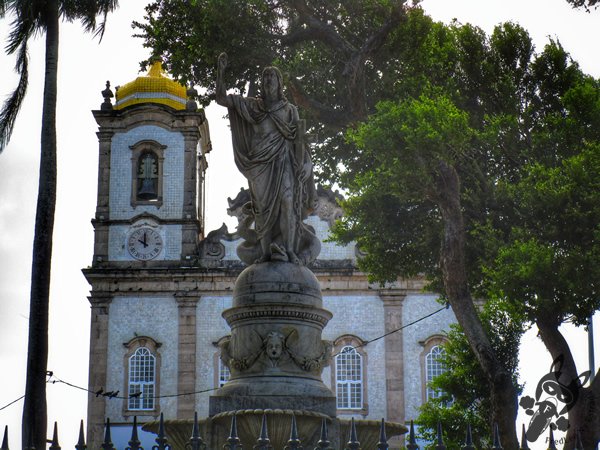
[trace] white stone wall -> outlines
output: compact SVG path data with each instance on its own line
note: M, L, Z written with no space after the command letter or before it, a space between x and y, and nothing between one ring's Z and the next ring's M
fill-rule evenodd
M184 139L182 133L170 131L154 125L143 125L122 133L115 133L112 140L111 149L110 208L110 219L114 220L131 218L145 212L152 214L161 219L177 219L182 217L183 206L184 152ZM153 140L168 147L164 150L163 179L163 201L162 206L158 207L154 205L140 205L135 208L131 207L132 171L131 161L132 151L129 147L142 140Z
M218 348L213 344L223 337L230 334L230 330L226 322L221 316L222 311L232 306L232 297L202 296L197 305L197 316L196 320L197 328L197 342L196 359L197 363L196 382L196 391L201 391L215 387L215 374L218 368L217 361L214 355L218 353ZM199 416L208 416L208 400L212 392L198 394L196 400L196 406Z
M328 222L321 220L317 215L311 215L304 222L313 227L317 236L321 242L321 250L318 259L323 260L356 260L355 249L355 244L351 243L345 246L342 246L333 242L325 242L330 236L330 231ZM236 252L237 246L243 241L241 239L234 241L229 241L223 240L221 241L225 248L225 255L223 259L228 261L239 260Z
M147 336L162 344L158 350L161 357L160 384L157 394L162 395L177 394L178 311L176 301L171 297L114 297L109 307L108 342L109 355L108 360L107 384L103 389L125 393L126 381L127 376L124 358L128 350L123 344L137 336ZM115 422L124 421L122 414L125 399L106 399L106 416ZM160 398L160 410L168 417L176 417L177 407L177 398Z
M321 252L318 258L322 260L342 260L347 259L354 260L356 259L355 252L355 247L354 243L344 246L331 242L326 242L326 240L330 238L330 230L328 222L320 219L318 216L314 215L308 217L305 222L314 227L316 234L321 241Z
M407 420L416 419L419 413L417 408L424 402L423 393L423 387L424 383L422 362L420 357L424 350L423 342L434 335L444 335L444 332L449 330L449 324L456 322L452 309L447 309L403 330L404 376L405 398L405 416ZM409 295L405 298L402 312L404 325L408 324L437 310L443 306L436 301L437 295Z
M365 341L373 339L385 333L383 316L384 312L382 302L377 295L368 296L323 296L324 308L333 313L333 317L324 330L323 335L324 339L333 341L346 334L354 335ZM368 419L379 419L386 416L386 408L385 355L384 340L380 339L361 348L367 355L367 392L366 399L368 406ZM331 388L331 368L322 374L324 383Z

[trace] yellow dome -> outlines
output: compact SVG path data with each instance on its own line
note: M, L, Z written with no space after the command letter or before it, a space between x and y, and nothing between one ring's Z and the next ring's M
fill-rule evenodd
M158 103L167 105L178 110L182 110L186 108L187 96L185 87L177 82L165 76L162 67L162 63L158 61L152 64L146 76L136 78L135 80L120 87L116 92L116 96L115 109L121 109L135 104L148 103Z

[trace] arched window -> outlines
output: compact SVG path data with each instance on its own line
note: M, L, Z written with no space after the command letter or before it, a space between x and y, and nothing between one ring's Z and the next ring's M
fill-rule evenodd
M439 360L445 353L444 348L440 345L434 345L426 355L425 359L426 383L426 400L440 397L443 393L442 391L433 388L429 385L433 379L447 370L443 363Z
M125 391L127 395L124 406L124 415L142 414L141 411L147 412L153 416L159 409L158 395L159 397L160 363L161 360L160 355L157 351L161 344L146 336L137 336L123 345L128 349L124 359L125 367Z
M218 350L213 354L214 370L214 384L215 388L219 388L226 384L229 380L231 376L229 368L225 365L221 359L221 346L225 340L231 339L229 335L221 337L218 341L213 342L213 344Z
M424 347L420 357L422 374L422 399L423 403L429 400L441 397L445 393L430 386L431 381L436 377L447 371L447 369L441 360L445 353L444 344L448 339L442 335L433 335L423 341L418 342Z
M159 207L162 205L163 195L163 170L164 154L167 147L152 140L143 140L131 146L132 185L131 198L131 203L133 207L140 205L153 205Z
M228 367L224 364L220 358L218 358L218 385L219 389L221 387L229 381L230 377L230 371Z
M334 372L333 376L335 384L335 392L337 400L337 410L358 410L363 411L366 409L365 402L365 362L364 355L359 352L355 347L361 343L356 337L347 336L336 341L334 350L335 358Z
M129 359L129 374L128 407L129 410L154 410L155 385L156 375L155 358L146 347L142 347L137 349Z

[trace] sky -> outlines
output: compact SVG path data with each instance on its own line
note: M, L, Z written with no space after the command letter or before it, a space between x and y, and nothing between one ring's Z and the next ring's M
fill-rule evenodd
M58 194L55 226L51 294L49 368L57 378L82 387L87 387L90 312L87 298L90 288L80 271L92 262L93 230L91 223L96 203L98 153L97 126L90 111L99 109L106 80L110 80L112 86L122 85L139 75L139 62L148 56L149 51L143 48L141 39L132 38L131 21L141 19L147 0L121 0L121 7L110 16L105 35L100 43L90 35L83 34L79 24L61 24L59 68L58 131ZM29 89L10 143L0 157L0 370L0 427L9 426L10 445L17 446L20 441L20 422L23 400L4 407L24 394L31 259L39 161L39 143L43 78L43 39L37 38L30 46L30 74ZM454 19L479 26L489 33L497 23L508 21L519 23L529 31L539 51L550 37L559 40L585 72L600 78L600 63L595 46L600 40L600 10L589 13L572 9L565 0L424 0L421 5L434 19L449 22ZM207 230L216 229L225 221L231 229L236 225L226 214L228 196L234 197L245 182L234 166L229 133L222 108L212 104L207 110L213 146L207 176ZM62 383L48 385L48 422L58 421L62 446L72 446L76 442L79 421L86 418L86 393ZM536 382L548 370L551 361L534 331L525 336L522 351L521 378L525 385L525 395L533 395ZM5 98L17 84L17 78L13 71L14 57L0 55L0 99ZM579 371L587 370L587 336L582 330L569 330L569 340L576 351ZM595 320L596 363L600 362L600 320ZM5 43L9 20L0 20L0 42Z

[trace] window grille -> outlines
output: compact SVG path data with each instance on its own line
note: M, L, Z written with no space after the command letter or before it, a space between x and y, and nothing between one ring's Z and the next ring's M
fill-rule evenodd
M347 346L342 348L335 361L336 379L337 409L362 409L363 403L362 357L352 346Z
M430 383L435 377L444 373L447 369L439 359L446 353L442 346L437 345L432 347L429 353L427 353L425 361L426 367L426 400L442 397L444 391L430 387Z
M128 410L154 410L155 385L155 358L148 349L144 347L139 347L129 359L129 369Z
M228 367L224 364L223 363L219 357L218 362L218 387L221 387L229 381L230 377L230 371Z

